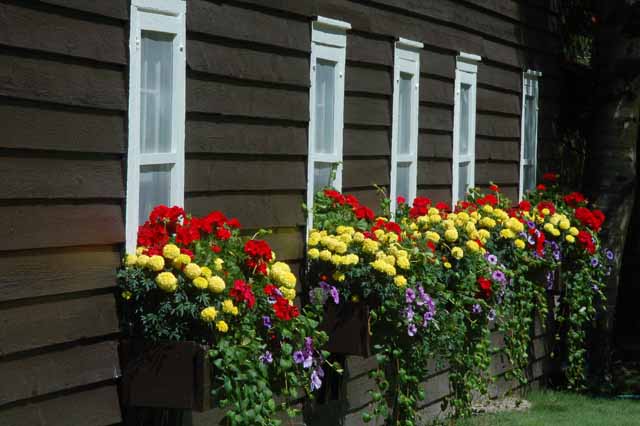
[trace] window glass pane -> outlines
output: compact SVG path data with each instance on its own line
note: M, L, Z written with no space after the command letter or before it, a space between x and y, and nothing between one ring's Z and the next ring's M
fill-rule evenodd
M469 134L470 104L469 106L470 98L470 94L471 86L467 84L461 84L460 103L459 142L460 155L464 155L469 153Z
M171 144L172 122L173 44L174 35L147 31L142 31L141 60L141 96L140 127L141 153L147 153L170 152L172 148Z
M396 197L401 196L405 198L409 203L410 199L410 183L411 163L398 163L397 166L396 189Z
M335 74L336 63L319 59L318 58L316 66L315 105L316 118L315 127L315 147L316 153L334 153L334 136Z
M331 174L334 163L315 162L314 167L314 194L323 189L327 187L331 186Z
M140 200L139 219L140 225L147 220L150 213L154 207L161 204L166 205L170 205L171 177L171 171L172 165L151 165L147 166L141 166L140 179Z
M459 163L459 172L458 189L457 200L464 200L466 197L466 193L469 186L469 168L470 162L466 162L464 163Z
M523 190L524 192L532 190L535 188L536 181L535 176L535 165L523 165Z
M400 75L398 105L399 109L398 114L398 154L407 154L411 153L410 135L411 115L411 99L412 93L411 86L412 74L402 73Z
M535 98L532 96L526 96L525 101L525 108L524 117L525 121L524 158L528 160L532 160L535 158L536 122L536 113Z

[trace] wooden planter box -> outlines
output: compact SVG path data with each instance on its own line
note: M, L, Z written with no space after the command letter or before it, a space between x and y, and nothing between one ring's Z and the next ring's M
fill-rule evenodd
M360 302L356 303L345 303L338 305L331 303L327 304L323 321L319 327L329 335L329 340L326 346L326 350L335 354L352 355L367 357L371 356L371 337L369 331L369 306L365 303Z
M211 366L207 358L206 348L194 342L153 342L141 340L124 340L120 346L120 351L123 375L122 380L122 397L124 405L132 407L151 407L203 411L213 408L213 403L211 395Z

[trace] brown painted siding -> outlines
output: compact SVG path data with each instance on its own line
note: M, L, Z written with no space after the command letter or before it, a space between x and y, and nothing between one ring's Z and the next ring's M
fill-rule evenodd
M540 148L554 143L554 119L562 87L558 61L557 12L544 1L490 0L187 0L186 207L199 215L216 208L238 217L247 228L274 227L270 240L280 258L301 265L305 217L299 205L305 200L310 42L310 22L317 14L347 21L354 27L347 35L347 50L343 187L373 206L378 202L372 184L389 185L393 55L393 40L399 36L425 42L421 55L418 192L439 200L450 201L454 71L456 53L461 50L483 56L478 72L477 183L484 187L493 179L514 199L517 193L522 69L542 70ZM119 330L112 291L124 237L124 202L126 169L129 0L0 0L0 90L0 120L4 130L0 143L0 215L6 222L0 233L0 266L5 273L0 280L0 372L19 368L29 373L22 382L4 380L0 385L0 425L112 425L121 421L114 378L118 375L112 343ZM425 410L432 409L446 392L447 381L441 373L430 382ZM56 360L60 372L42 375L43 358ZM367 400L365 395L353 401L353 412ZM84 357L84 369L73 364ZM70 413L64 420L55 413Z

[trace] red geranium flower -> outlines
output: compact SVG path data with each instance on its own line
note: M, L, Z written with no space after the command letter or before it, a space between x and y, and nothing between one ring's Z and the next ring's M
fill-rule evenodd
M563 198L565 202L565 203L574 208L583 203L587 200L586 199L584 195L578 192L573 192L569 194L568 194Z
M489 194L477 200L476 201L477 204L482 206L488 204L492 206L493 206L497 205L498 201L497 197L493 194Z
M538 184L536 187L537 190L540 191L544 191L546 190L546 186L543 184Z
M595 250L595 245L593 241L593 239L590 233L586 231L580 231L577 237L579 243L581 247L585 249L588 253L593 254L595 253L596 249Z
M531 208L531 204L529 201L525 200L524 200L519 203L519 209L525 212L530 212Z
M539 213L542 214L542 211L545 209L549 210L549 214L552 215L556 212L556 210L555 206L552 202L548 201L542 201L536 207Z
M552 173L545 173L543 176L543 180L549 182L556 182L559 176L557 173L550 172Z
M412 208L410 209L409 214L410 217L413 218L426 215L431 204L431 199L424 197L416 197L413 202Z
M484 277L480 277L476 280L479 285L481 295L486 299L490 298L492 294L491 280L488 279Z
M491 185L489 186L489 190L490 190L494 192L499 193L500 191L499 187L496 185Z
M221 240L225 241L229 239L230 239L231 235L232 235L230 230L229 230L224 227L221 227L217 229L216 233L216 237Z
M398 196L396 200L398 205L404 204L406 203L406 199L404 197L400 196Z
M445 212L449 212L450 210L450 205L444 202L438 202L435 206L435 208L439 210Z
M248 240L245 244L244 251L249 257L244 261L248 268L257 272L263 275L267 275L267 263L272 260L273 256L272 250L266 241L260 240Z
M365 206L359 206L353 210L356 217L356 218L361 219L365 219L369 221L373 220L375 215L374 214L373 210Z
M276 302L273 307L276 317L282 320L288 321L294 318L299 316L298 308L294 305L290 305L288 300L282 297L277 297Z
M229 295L234 298L237 303L245 302L250 309L253 309L255 305L255 297L252 291L251 286L242 280L235 280L233 288L229 290Z
M325 191L324 189L324 195L334 201L334 203L337 203L341 205L345 204L346 200L344 196L339 192L335 190L330 189L326 189Z

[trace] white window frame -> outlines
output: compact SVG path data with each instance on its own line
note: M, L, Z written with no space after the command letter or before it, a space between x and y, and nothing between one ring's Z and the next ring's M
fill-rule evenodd
M395 42L394 57L394 76L392 130L390 185L390 207L393 215L397 207L397 172L399 163L410 163L409 191L407 203L411 203L416 196L417 190L417 181L418 159L419 106L420 56L420 50L424 47L423 43L400 38ZM412 91L409 122L409 135L410 139L409 148L409 153L402 154L398 153L400 125L400 84L401 74L411 74L411 82L410 86Z
M454 88L454 110L453 133L452 176L452 205L455 206L458 200L458 195L460 184L466 184L469 189L475 186L475 147L476 125L476 106L477 74L478 64L481 60L480 56L463 52L460 52L456 59L455 83ZM461 93L462 83L470 86L469 98L468 149L468 154L460 155L460 147ZM468 178L466 183L460 182L459 169L459 164L469 162Z
M135 252L139 219L140 183L141 167L147 165L171 165L171 179L170 204L183 206L184 200L184 175L185 157L184 153L185 123L185 85L186 63L185 59L186 23L186 2L182 0L132 0L131 6L129 47L130 51L129 86L129 118L128 141L126 206L126 252ZM141 53L142 31L154 31L176 35L173 42L172 122L171 151L167 153L142 154L140 137L141 113Z
M519 191L519 199L522 200L524 195L524 166L533 166L535 183L537 176L537 154L538 138L539 94L539 81L542 75L540 71L528 70L523 73L522 97L521 132L520 156ZM526 127L526 121L527 117L526 110L526 100L527 96L533 96L535 106L534 119L534 126L533 147L534 159L525 159Z
M312 211L314 198L314 178L315 164L319 162L336 164L336 174L331 186L340 191L342 187L343 128L344 124L344 97L347 31L351 29L350 23L319 16L311 25L311 46L309 108L310 113L308 137L309 138L308 153L307 198L307 207L309 212L307 222L307 232L313 227ZM325 153L317 153L315 147L315 128L316 120L315 95L316 65L319 59L335 62L334 107L334 152L329 154Z

